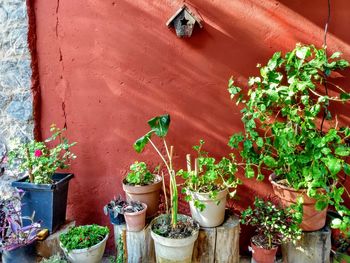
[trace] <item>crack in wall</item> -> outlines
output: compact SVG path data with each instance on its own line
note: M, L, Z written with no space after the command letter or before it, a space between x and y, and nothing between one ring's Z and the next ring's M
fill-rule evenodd
M59 31L60 23L59 18L60 4L60 0L57 0L56 9L56 22L55 29L56 39L58 44L59 62L61 66L61 70L60 79L63 84L63 95L61 96L62 102L61 106L63 114L64 122L64 128L68 129L67 128L67 114L65 109L66 105L65 101L66 95L66 91L69 87L69 82L65 79L64 74L65 69L64 64L60 38Z

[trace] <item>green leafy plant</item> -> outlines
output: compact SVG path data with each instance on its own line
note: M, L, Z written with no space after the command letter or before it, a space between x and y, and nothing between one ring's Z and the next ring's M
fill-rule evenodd
M263 248L270 249L281 244L298 240L301 236L302 232L299 226L302 215L300 207L296 209L297 205L293 208L288 208L284 209L275 205L270 201L265 201L256 197L254 204L254 208L249 207L246 210L242 212L241 221L244 224L253 226L256 228L257 236L254 240L255 243Z
M155 178L154 174L149 171L145 162L141 162L135 161L130 167L130 171L127 175L125 180L128 184L135 185L148 185L153 183L155 179Z
M169 127L170 123L170 115L166 114L166 115L157 116L153 118L148 121L148 125L150 126L151 130L143 136L136 140L133 146L138 153L142 152L146 145L150 143L163 162L167 170L170 177L170 181L169 190L171 197L171 224L174 229L177 225L178 205L178 193L176 179L176 175L173 166L173 145L169 148L165 138L168 132ZM162 140L165 150L166 154L164 156L160 150L150 138L154 135L158 136Z
M109 233L109 228L100 226L93 224L95 225L89 225L73 227L68 230L68 232L60 234L59 239L63 247L69 251L76 249L80 249L89 248L101 242Z
M63 134L66 129L60 129L53 124L50 129L52 133L51 137L42 142L35 141L35 140L22 144L17 144L13 150L9 152L9 163L13 166L19 165L20 171L29 173L29 182L39 184L49 184L53 183L52 176L59 169L66 169L70 166L69 162L77 157L70 151L70 147L74 146L77 143L69 143L67 138L65 138ZM52 148L51 146L55 144Z
M204 140L200 140L199 145L193 146L193 148L197 153L198 156L195 161L195 169L191 170L191 164L190 155L187 155L187 164L188 168L187 172L182 169L178 171L177 175L182 176L185 180L182 191L186 195L185 200L190 202L192 198L191 192L208 193L211 200L215 200L218 192L226 189L230 190L234 189L234 191L230 191L230 195L232 198L235 194L237 185L242 182L234 176L237 171L237 165L235 161L234 155L230 155L231 160L224 157L218 162L214 157L210 157L207 152L203 150ZM206 206L198 200L194 200L194 205L202 211Z
M350 176L350 166L346 159L350 154L349 140L350 134L350 127L340 127L336 117L332 116L329 106L330 102L345 102L350 98L350 94L330 80L332 72L349 67L349 63L340 58L341 52L335 52L329 58L325 49L318 49L312 45L303 45L297 44L296 48L283 56L281 52L276 52L265 66L257 65L260 69L260 76L249 78L248 84L249 88L247 94L240 88L234 85L234 80L230 80L228 89L232 98L236 98L244 107L241 111L243 115L242 120L244 124L245 133L234 134L229 141L229 146L240 150L241 156L246 161L245 174L247 178L255 177L261 181L264 177L261 169L265 169L276 174L278 179L285 185L297 189L305 189L308 196L317 200L316 208L321 211L329 204L334 206L343 217L343 221L336 220L332 225L349 232L350 210L343 205L342 194L346 191L339 178L343 172ZM327 87L337 90L337 94L330 95Z

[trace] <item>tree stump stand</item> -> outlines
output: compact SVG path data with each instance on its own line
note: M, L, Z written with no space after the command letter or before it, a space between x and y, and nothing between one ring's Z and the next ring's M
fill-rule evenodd
M302 237L296 244L290 243L282 245L283 263L330 263L331 243L331 233L330 228L326 227L318 231L308 232L303 232Z
M228 217L222 225L214 228L202 228L200 229L198 238L194 246L192 262L197 263L212 263L216 262L225 263L239 263L239 235L240 229L238 217L233 215ZM131 263L154 263L156 260L153 240L151 236L151 229L149 224L141 232L131 232L127 231L125 225L114 225L114 230L116 250L124 255L125 261Z

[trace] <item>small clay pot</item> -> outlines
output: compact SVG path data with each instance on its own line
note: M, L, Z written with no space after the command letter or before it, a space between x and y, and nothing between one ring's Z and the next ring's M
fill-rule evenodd
M266 249L262 247L255 245L253 241L254 237L251 240L251 244L253 261L251 262L262 263L273 263L275 262L275 258L278 248L277 246L272 248L273 249Z
M143 203L142 204L144 208L142 211L134 212L124 212L124 215L127 226L127 230L132 232L136 232L140 231L145 227L146 213L147 209L147 205Z
M274 194L279 197L281 202L282 206L286 207L296 203L298 197L302 197L304 201L303 206L303 218L300 227L303 231L315 231L319 230L325 226L327 213L327 207L321 211L316 210L315 206L316 200L307 196L306 190L295 190L292 188L287 187L276 182L275 179L276 178L275 174L271 174L269 178L273 188ZM322 188L317 191L322 191Z
M127 201L138 201L146 204L148 208L147 209L147 217L153 217L158 214L160 197L160 192L162 185L162 179L159 175L154 175L157 180L156 182L150 185L140 186L136 186L130 185L126 183L125 178L123 181L123 189L125 192Z

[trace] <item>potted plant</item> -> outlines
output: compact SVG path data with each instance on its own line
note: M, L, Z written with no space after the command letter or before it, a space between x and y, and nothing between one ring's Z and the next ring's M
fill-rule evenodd
M26 193L21 201L26 204L23 208L22 212L24 216L31 216L35 210L34 221L41 220L43 228L47 228L50 232L54 232L57 228L65 222L67 200L69 181L74 175L70 173L55 173L59 169L65 169L69 168L70 160L77 158L69 149L76 143L70 143L64 136L64 131L52 125L50 131L53 133L51 137L42 142L34 141L17 145L13 150L9 152L9 161L12 166L18 167L21 172L25 172L27 175L19 180L12 182L12 186L24 190Z
M124 214L126 223L127 225L127 229L128 231L137 232L142 230L145 226L146 213L147 209L148 209L146 204L136 201L131 201L127 203L127 204L123 209Z
M329 58L324 48L318 49L312 45L303 45L297 44L296 48L284 55L280 52L276 52L265 66L257 65L260 69L260 76L250 78L248 83L249 87L246 97L240 88L234 85L232 78L229 83L229 91L232 97L237 97L237 103L244 104L242 120L244 124L245 134L239 133L233 135L230 140L229 145L234 148L239 148L242 156L246 163L245 172L246 176L250 178L256 176L260 180L264 179L263 168L272 173L270 177L274 192L285 206L295 203L298 196L304 199L302 229L306 231L313 231L322 228L325 224L327 205L333 205L342 214L344 221L333 221L333 227L346 229L350 214L350 210L343 205L342 194L346 191L338 177L343 173L350 175L350 165L346 159L350 154L350 148L348 144L350 135L350 128L340 126L334 114L330 112L329 106L330 102L345 102L350 98L350 94L331 81L334 71L340 70L349 66L348 62L340 58L340 52L335 52ZM330 92L327 90L331 87L334 91Z
M250 225L256 228L257 235L253 236L251 239L251 247L254 261L260 263L271 263L275 262L275 256L279 245L288 242L293 242L301 238L302 230L298 227L301 220L301 213L300 211L289 208L284 209L275 205L270 201L265 201L256 197L254 204L254 208L249 207L249 208L242 212L242 217L241 221L243 224Z
M196 220L202 227L215 227L222 224L224 220L227 194L229 193L232 198L235 195L236 191L234 190L240 182L240 180L234 177L237 170L233 154L230 159L224 157L218 162L214 157L210 157L207 152L202 149L205 142L201 139L198 145L194 146L193 149L197 152L198 156L195 160L195 166L193 171L191 168L191 158L189 154L187 156L187 171L181 170L177 173L185 179L182 190L186 195L184 200L189 201L192 218Z
M6 194L1 194L0 207L0 246L2 253L2 263L18 263L16 262L30 263L35 262L36 258L35 243L37 239L37 234L40 230L40 224L32 221L32 218L27 218L27 220L31 220L31 224L23 227L20 202L23 195L21 191L18 192L14 191Z
M125 223L125 218L123 213L123 209L126 205L127 203L119 194L119 197L117 199L116 197L107 204L103 208L105 215L108 215L112 224L116 225L120 225Z
M73 263L97 263L101 262L109 234L109 231L107 227L104 227L93 224L94 225L88 225L72 227L65 233L60 234L59 238L60 246L64 252L69 261Z
M141 162L135 161L130 167L130 171L124 179L123 182L123 190L125 191L127 200L130 201L139 201L145 203L147 206L147 217L155 216L158 212L160 198L159 197L160 190L162 186L162 177L153 173L149 171L145 162Z
M165 138L167 134L170 123L170 115L165 115L157 116L148 121L151 130L134 143L134 149L138 152L142 152L146 145L150 143L161 159L166 168L170 178L169 190L170 196L170 213L160 215L151 222L151 235L155 243L155 247L157 262L191 262L194 243L198 237L199 225L189 216L178 214L178 193L176 179L176 174L173 165L173 147L168 147ZM158 136L164 145L165 155L162 154L160 150L151 139L152 135ZM168 206L166 201L166 210L169 211Z

